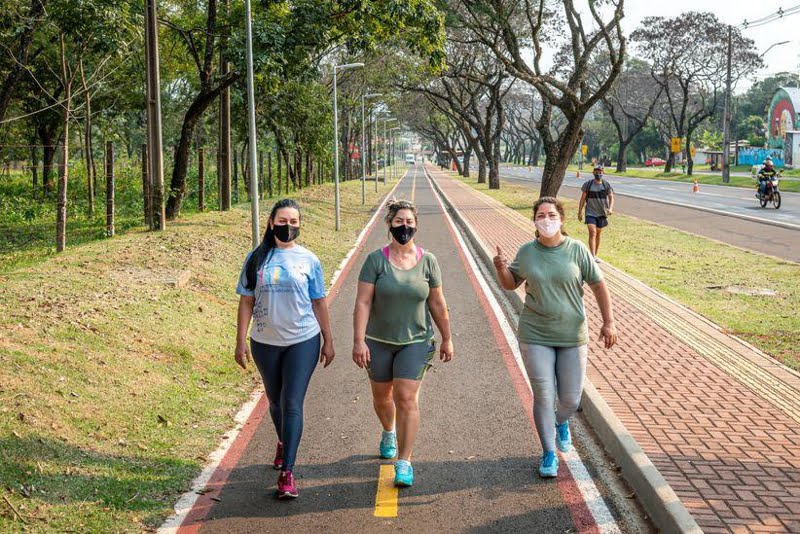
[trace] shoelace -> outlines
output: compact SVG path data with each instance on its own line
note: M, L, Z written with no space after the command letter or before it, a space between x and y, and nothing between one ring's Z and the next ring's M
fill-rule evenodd
M556 458L554 453L546 453L543 460L543 465L545 468L549 468L553 466L555 462L555 458Z

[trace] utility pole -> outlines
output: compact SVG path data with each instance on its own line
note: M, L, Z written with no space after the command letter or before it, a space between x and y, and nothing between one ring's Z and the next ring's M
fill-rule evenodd
M227 86L220 94L219 109L219 155L220 195L219 204L221 212L231 209L231 160L232 154L231 131L231 109L230 90ZM220 76L224 78L230 71L227 48L228 42L228 29L220 39ZM222 0L223 10L227 18L229 13L228 0Z
M247 89L248 105L249 127L250 182L251 200L251 220L252 240L253 248L259 244L259 198L257 193L258 189L257 144L255 109L253 56L251 10L250 0L245 0L245 15L246 37Z
M733 27L729 25L728 30L727 63L726 84L725 101L723 117L723 141L722 158L723 162L722 171L722 179L723 183L730 183L729 155L730 139L730 112L732 105L731 99L732 73L732 31Z
M146 87L147 109L147 141L149 161L149 176L152 186L153 218L153 229L164 230L166 218L165 212L163 166L162 128L161 113L159 60L157 14L156 9L156 0L146 0L145 25L145 44L147 60L147 80Z

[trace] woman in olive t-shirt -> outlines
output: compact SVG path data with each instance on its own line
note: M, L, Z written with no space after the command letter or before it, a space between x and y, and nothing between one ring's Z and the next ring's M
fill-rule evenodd
M565 453L571 448L571 438L568 421L578 408L582 392L588 353L588 330L583 302L583 283L588 284L598 303L604 321L600 334L607 348L613 347L617 340L610 295L597 265L588 249L578 241L566 236L561 229L565 218L563 205L554 197L541 197L533 206L536 240L523 244L510 266L498 245L494 262L499 282L504 289L514 290L524 282L526 293L525 304L519 319L518 336L521 351L534 395L534 419L543 450L538 473L543 477L557 477L558 463L555 448ZM557 392L558 406L554 413Z
M379 447L381 458L396 458L394 482L396 486L411 486L413 482L413 469L410 462L412 448L420 423L418 399L421 382L436 352L432 322L436 323L442 337L440 359L445 362L451 361L453 351L447 307L442 289L441 274L437 260L432 254L415 245L413 237L417 229L417 209L411 202L390 201L385 221L389 226L390 244L369 254L361 269L354 312L354 337L353 360L361 368L366 368L370 377L374 409L384 429ZM395 438L395 416L398 428Z

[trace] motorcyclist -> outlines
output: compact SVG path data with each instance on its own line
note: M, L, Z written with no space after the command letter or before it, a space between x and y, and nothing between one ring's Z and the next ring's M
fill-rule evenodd
M761 198L766 192L766 185L768 180L770 180L777 175L777 172L773 165L773 162L771 158L766 158L763 167L759 170L758 174L759 190L758 197Z

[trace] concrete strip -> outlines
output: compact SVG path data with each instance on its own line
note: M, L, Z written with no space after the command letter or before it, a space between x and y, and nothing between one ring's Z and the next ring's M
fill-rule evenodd
M665 533L678 532L701 533L701 529L670 486L600 395L594 386L587 378L581 405L583 412L608 451L622 470L623 475L634 490L638 498L658 529ZM439 186L426 170L433 185L445 203L451 215L461 228L479 254L481 258L489 267L493 266L492 257L474 230L462 217ZM516 292L504 291L506 297L515 310L522 310L523 302Z

